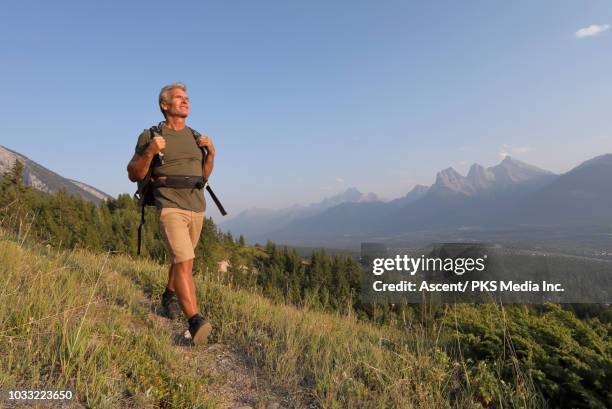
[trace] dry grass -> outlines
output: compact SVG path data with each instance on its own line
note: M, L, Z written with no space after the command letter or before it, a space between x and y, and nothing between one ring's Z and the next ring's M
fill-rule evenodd
M204 396L203 385L211 381L177 367L179 349L174 346L171 334L159 327L149 315L165 285L166 268L148 261L88 252L52 250L17 241L0 229L0 271L5 283L0 292L0 388L55 389L73 388L80 402L93 407L215 407L214 398ZM300 395L296 402L308 402L324 408L440 408L486 406L477 387L473 387L467 376L469 365L451 354L440 340L441 327L415 324L410 331L360 322L352 318L274 304L260 295L220 285L214 277L198 275L197 288L202 311L214 322L213 340L232 346L246 356L263 381L290 395ZM502 407L536 407L533 390L522 383L518 386L500 388L497 402L521 401L520 406L509 403Z

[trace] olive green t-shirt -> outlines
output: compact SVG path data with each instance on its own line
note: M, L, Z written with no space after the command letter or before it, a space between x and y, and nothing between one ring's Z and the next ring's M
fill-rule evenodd
M171 176L202 176L202 151L197 145L193 135L188 126L178 132L163 125L159 128L166 142L166 146L163 151L164 157L164 165L157 164L152 172L153 177L160 175ZM203 191L199 189L161 187L153 190L157 209L168 208L178 208L198 212L204 212L206 207ZM147 147L151 138L150 132L147 128L140 135L135 150L136 154L142 154Z

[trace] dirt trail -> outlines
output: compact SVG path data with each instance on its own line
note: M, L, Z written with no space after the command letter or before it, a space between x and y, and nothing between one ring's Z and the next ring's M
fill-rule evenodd
M151 299L142 293L142 302L148 306L149 312L148 319L162 330L172 334L174 346L182 361L180 366L194 376L212 380L204 386L208 399L216 400L222 409L274 409L307 408L312 406L304 404L300 397L289 396L281 391L276 390L263 380L257 373L257 368L249 362L248 358L227 344L215 343L198 347L194 346L187 331L187 324L185 319L179 318L172 320L165 318L161 311L159 300L154 295ZM214 322L211 337L214 339Z

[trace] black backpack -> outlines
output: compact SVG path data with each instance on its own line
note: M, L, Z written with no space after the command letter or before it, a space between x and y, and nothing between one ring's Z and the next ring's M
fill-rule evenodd
M141 255L142 233L142 229L145 223L145 208L148 206L155 206L155 200L153 192L155 187L151 179L154 168L163 163L163 154L157 154L153 159L151 163L144 179L137 182L138 188L134 196L138 200L138 204L141 210L141 218L138 230L138 255ZM208 192L223 216L228 214L216 196L206 180L203 179L188 187L205 188ZM156 134L161 135L161 123L156 126L149 127L150 137L151 141ZM176 180L177 184L168 183L164 182L164 185L170 187L187 187L184 180ZM198 132L188 127L192 134L195 141L201 136ZM206 157L208 153L206 149L201 147L203 157ZM167 179L170 181L173 180L169 176Z

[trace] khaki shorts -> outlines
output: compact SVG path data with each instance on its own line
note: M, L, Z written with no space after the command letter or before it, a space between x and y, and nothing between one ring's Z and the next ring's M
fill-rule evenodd
M166 248L168 253L170 264L175 264L195 258L194 250L199 240L204 218L204 212L196 212L175 208L163 208L158 212L159 228Z

